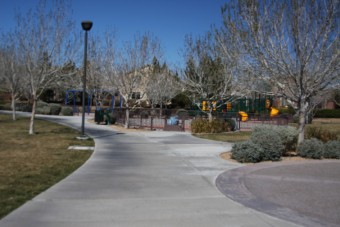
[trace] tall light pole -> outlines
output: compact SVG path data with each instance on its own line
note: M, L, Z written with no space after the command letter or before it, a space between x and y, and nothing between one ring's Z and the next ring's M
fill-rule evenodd
M84 56L84 67L83 84L82 103L82 118L81 133L81 137L85 139L86 138L88 138L85 135L85 102L86 84L86 78L87 60L87 48L88 32L92 27L93 23L90 21L84 21L82 22L81 23L82 27L85 32L85 37Z

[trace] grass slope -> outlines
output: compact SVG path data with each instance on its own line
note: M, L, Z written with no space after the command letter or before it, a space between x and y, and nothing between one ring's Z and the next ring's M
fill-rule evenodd
M29 118L20 118L16 121L12 121L10 115L0 115L0 219L10 212L67 176L79 167L90 157L92 151L83 151L67 150L68 146L75 145L94 146L93 140L87 141L80 141L75 138L80 134L73 129L64 126L49 122L40 120L36 120L36 135L28 135Z

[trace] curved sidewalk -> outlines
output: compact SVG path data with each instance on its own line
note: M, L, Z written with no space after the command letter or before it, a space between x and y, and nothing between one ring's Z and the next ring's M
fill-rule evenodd
M220 191L228 197L246 206L279 218L310 227L320 227L327 226L331 227L340 226L340 160L327 160L317 161L309 160L307 161L301 161L285 163L266 163L246 166L228 171L221 174L216 180L216 184Z
M94 226L98 227L115 226L190 226L217 226L297 226L291 223L248 208L231 200L219 192L215 185L216 178L221 172L242 166L241 165L221 160L218 154L230 148L230 144L213 142L196 138L187 133L159 132L118 133L106 126L86 124L86 133L95 139L96 144L94 153L88 161L71 175L11 213L0 221L0 227L60 227L67 226L78 227ZM38 116L80 129L81 117L64 117Z

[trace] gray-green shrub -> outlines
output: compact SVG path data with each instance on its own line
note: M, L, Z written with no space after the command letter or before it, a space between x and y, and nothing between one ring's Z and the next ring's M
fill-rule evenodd
M16 109L17 111L30 112L32 111L32 104L24 102L20 102L16 103Z
M298 135L298 131L295 127L287 126L274 126L273 129L274 130L278 133L281 139L284 146L285 146L284 153L291 151L296 149Z
M232 153L232 158L236 160L241 163L248 162L256 163L261 161L262 159L262 155L263 151L261 147L251 141L244 141L246 142L237 143L233 145L231 153Z
M36 108L36 114L50 115L51 113L51 108L48 106L40 106Z
M38 101L37 104L37 109L40 108L42 108L48 106L48 103L42 101Z
M302 157L314 159L321 159L323 155L324 146L322 142L319 140L315 138L311 138L313 139L305 140L297 147L298 155Z
M329 158L340 159L340 141L336 140L337 141L331 141L327 142L324 146L323 155L324 158Z
M61 112L62 115L67 116L73 116L73 109L70 107L62 107Z
M262 156L263 160L279 161L285 149L285 147L278 132L275 129L274 131L272 126L262 125L253 128L252 134L251 137L251 141L261 147L263 151Z
M0 110L8 110L8 111L12 110L11 104L9 103L5 103L7 104L0 105Z
M50 114L53 115L59 115L61 111L61 105L59 104L54 103L50 103L49 105L50 109Z

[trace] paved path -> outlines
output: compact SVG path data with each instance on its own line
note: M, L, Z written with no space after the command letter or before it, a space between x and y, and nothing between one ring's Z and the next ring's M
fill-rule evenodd
M217 186L225 195L234 200L247 206L274 216L310 227L321 227L325 226L332 227L340 226L340 160L327 160L317 161L310 160L306 161L283 163L266 163L241 167L225 172L218 177L216 182Z
M195 138L186 133L154 132L128 133L124 134L118 133L105 126L86 124L86 132L95 139L96 145L94 154L84 165L68 177L14 211L0 221L0 227L57 227L70 226L74 227L135 226L163 226L189 226L212 226L216 227L221 226L297 226L289 222L284 221L241 205L224 196L215 186L216 177L223 171L242 166L219 159L219 153L230 148L230 144L214 142ZM50 119L79 129L81 121L79 117L48 117Z

